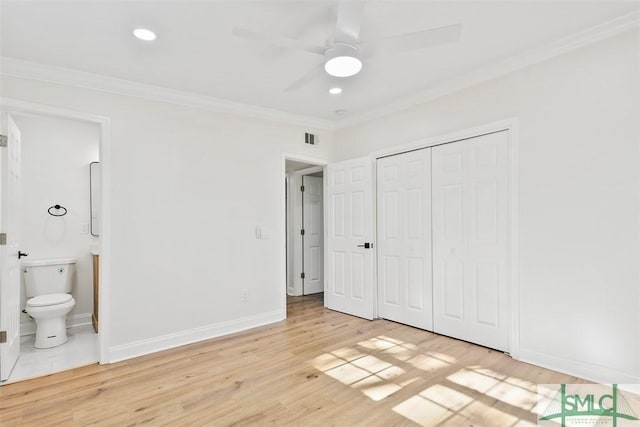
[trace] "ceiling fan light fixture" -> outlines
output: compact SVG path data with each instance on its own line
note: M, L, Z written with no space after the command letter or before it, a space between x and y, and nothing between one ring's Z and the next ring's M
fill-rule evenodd
M358 73L362 68L362 62L360 58L359 50L355 47L344 43L336 43L333 47L326 52L327 60L324 67L326 72L330 75L336 77L349 77Z

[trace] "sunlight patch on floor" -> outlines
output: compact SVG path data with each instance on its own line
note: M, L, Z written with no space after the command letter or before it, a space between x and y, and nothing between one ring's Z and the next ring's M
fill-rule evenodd
M460 392L439 384L437 384L422 391L419 395L429 400L442 406L446 409L453 411L458 411L473 401L473 399L469 396Z
M378 372L384 369L394 366L387 362L381 360L376 357L371 355L367 355L359 359L353 360L352 364L356 366L367 370L372 373Z
M371 375L371 373L361 368L359 368L349 363L342 365L324 372L327 375L337 380L346 385L350 385Z
M418 395L415 395L397 405L391 410L420 425L437 425L452 416L451 412L445 408Z
M353 387L359 390L368 397L374 401L379 401L391 395L402 388L401 386L393 383L386 382L379 377L375 376L371 376L354 384Z
M455 383L482 393L486 393L490 389L498 384L499 380L495 379L467 369L460 369L459 371L447 377L447 379Z
M427 372L432 372L445 367L449 366L449 363L437 358L422 354L419 354L405 361L417 368Z
M386 337L380 337L376 338L372 338L368 340L364 341L358 343L359 346L372 350L385 350L400 344L396 340L390 339Z
M536 425L527 420L518 419L525 414L535 417L534 408L539 404L535 384L519 378L502 374L480 365L471 365L460 369L393 407L394 412L421 425L464 425L468 424L518 426L527 427ZM415 368L425 372L427 379L436 371L449 367L457 362L457 358L438 352L420 352L414 344L384 336L379 336L359 342L356 346L339 349L319 355L310 362L313 367L341 383L359 391L373 401L378 402L393 395L410 384L426 380L419 375L408 378L407 371Z
M407 385L419 380L421 378L409 378L402 381L393 382L407 372L401 367L370 354L366 354L354 348L343 348L319 355L310 362L312 366L332 378L361 392L374 401L379 401L393 394ZM409 364L423 368L428 371L432 371L444 363L425 355L416 354L415 345L385 336L380 336L360 342L358 346L368 350L380 351L384 354L388 354L399 360L407 358Z

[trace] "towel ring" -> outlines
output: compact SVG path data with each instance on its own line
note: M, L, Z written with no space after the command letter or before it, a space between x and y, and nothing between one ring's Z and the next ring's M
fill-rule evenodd
M63 216L67 214L67 209L62 206L58 204L52 206L48 209L48 213L52 216L54 216L58 217ZM64 212L60 213L53 213L52 210L54 209L57 211L61 210Z

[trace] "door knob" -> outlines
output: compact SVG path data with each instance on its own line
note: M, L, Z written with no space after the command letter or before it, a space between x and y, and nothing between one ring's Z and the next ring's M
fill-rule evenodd
M28 253L24 253L20 251L18 253L18 259L19 259L23 257L27 257L28 255Z
M358 245L357 246L357 247L361 247L366 249L373 248L373 243L365 242L364 244Z

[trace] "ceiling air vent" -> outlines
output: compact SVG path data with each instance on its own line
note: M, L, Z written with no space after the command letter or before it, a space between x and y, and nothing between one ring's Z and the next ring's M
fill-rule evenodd
M312 145L318 145L318 140L317 135L309 133L305 133L305 144Z

